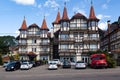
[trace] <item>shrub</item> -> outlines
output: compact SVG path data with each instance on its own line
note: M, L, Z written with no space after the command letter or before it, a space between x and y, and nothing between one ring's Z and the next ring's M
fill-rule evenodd
M108 68L115 68L116 66L116 62L113 58L107 57Z
M106 59L108 64L108 68L115 68L117 64L113 57L114 56L108 53L109 52L104 52L106 55Z

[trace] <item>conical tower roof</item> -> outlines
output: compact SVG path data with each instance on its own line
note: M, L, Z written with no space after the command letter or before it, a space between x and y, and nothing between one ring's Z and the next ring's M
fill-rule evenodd
M45 17L44 17L41 28L39 29L45 30L49 30L47 26Z
M99 22L99 20L96 16L94 10L94 8L91 1L91 6L90 11L89 20L98 20Z
M64 10L63 13L61 21L62 20L69 20L67 12L66 3L65 4Z
M52 23L55 24L59 23L60 19L61 19L60 15L60 11L58 9L58 11L55 21Z
M18 30L26 30L27 28L25 17L24 18L24 19L20 29Z

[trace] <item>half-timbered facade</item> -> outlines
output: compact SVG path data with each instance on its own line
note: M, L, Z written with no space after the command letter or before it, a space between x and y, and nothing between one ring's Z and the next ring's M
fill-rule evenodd
M104 50L108 51L108 52L113 54L118 63L119 66L120 64L120 53L119 55L120 51L120 18L119 16L118 21L114 22L113 22L111 25L109 20L108 22L108 29L105 31L102 32L104 33L101 39L101 46L100 46L102 50Z
M42 59L40 60L49 60L50 48L50 36L48 35L49 31L48 33L49 30L47 26L45 18L43 20L42 26L40 27L36 24L35 23L27 27L26 22L26 21L24 18L21 28L19 30L20 32L18 40L19 45L18 43L19 49L19 54L20 54L22 59L27 60L29 60L28 56L25 55L35 54L37 56L36 59L38 60Z
M77 61L82 60L86 62L90 61L89 60L89 54L87 52L91 51L95 51L99 49L100 48L99 43L99 38L98 27L98 23L99 19L97 19L95 15L93 6L91 6L90 11L90 13L89 18L88 18L82 14L80 13L76 13L70 20L67 13L67 9L65 4L65 6L63 12L62 18L61 18L57 16L61 14L60 13L59 10L56 18L56 19L53 23L54 32L56 43L58 46L58 53L53 53L55 54L59 54L60 60L63 61L65 59L67 59L71 61Z

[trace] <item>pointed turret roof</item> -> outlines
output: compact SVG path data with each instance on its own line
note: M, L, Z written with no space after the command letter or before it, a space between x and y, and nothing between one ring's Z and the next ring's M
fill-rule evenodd
M25 17L24 18L24 19L20 29L18 30L26 30L27 28Z
M61 21L62 20L69 20L67 13L66 2L65 4L64 10L63 13Z
M60 19L61 19L60 14L60 12L58 8L58 12L56 18L56 19L53 23L53 24L57 23L55 24L59 23Z
M91 5L89 18L91 20L99 20L96 16L94 10L94 8L91 1Z
M44 17L41 28L39 29L45 30L49 30L47 26L45 17Z

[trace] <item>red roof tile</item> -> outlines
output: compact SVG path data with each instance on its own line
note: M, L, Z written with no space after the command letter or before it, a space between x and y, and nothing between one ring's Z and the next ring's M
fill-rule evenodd
M34 23L29 26L31 26L35 27L38 26L36 23Z
M89 19L92 20L90 19L95 20L100 20L98 19L97 19L95 15L93 6L91 6L90 11Z
M39 28L39 26L35 23L31 24L28 28L37 27Z
M45 29L49 30L47 26L45 18L44 17L42 24L41 29Z
M75 14L71 19L78 18L83 18L87 19L83 14L79 13Z
M21 26L20 30L26 30L27 28L25 17Z
M60 19L61 19L60 14L60 12L59 9L56 17L56 20L52 23L54 24L55 23L59 23Z
M62 17L61 21L62 20L69 20L67 13L67 9L65 5Z

